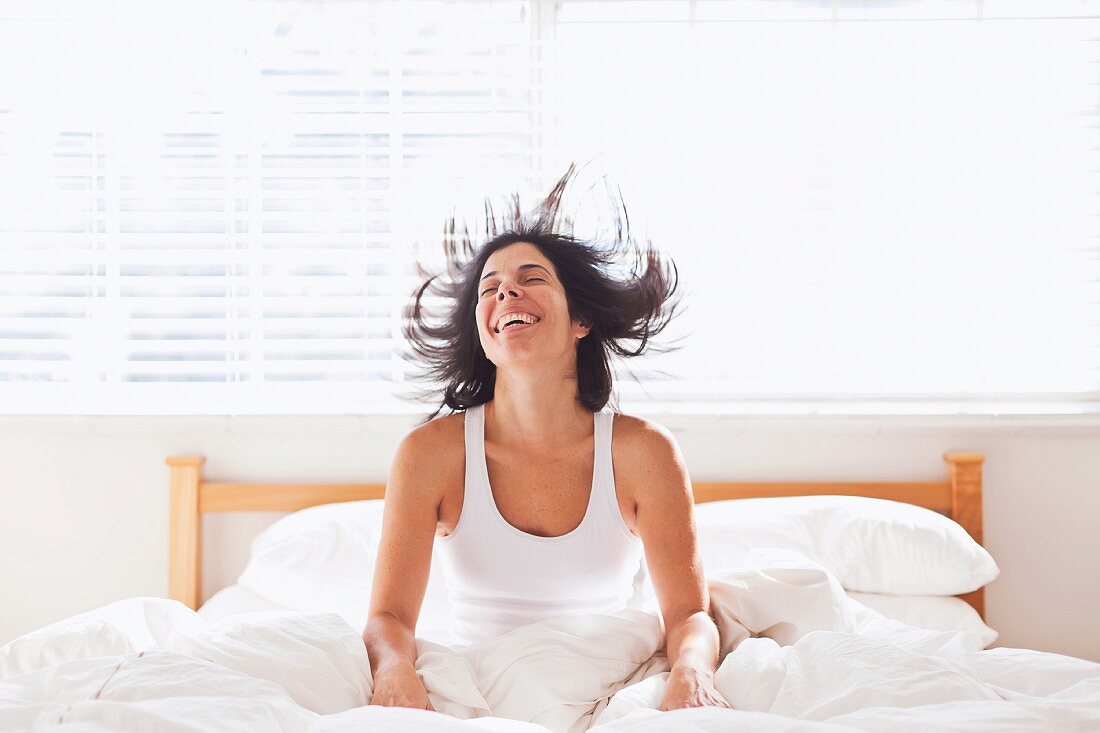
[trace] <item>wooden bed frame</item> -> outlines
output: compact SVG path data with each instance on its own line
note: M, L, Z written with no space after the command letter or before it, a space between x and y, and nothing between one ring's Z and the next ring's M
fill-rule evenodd
M231 511L295 511L318 504L384 498L385 484L324 484L215 482L204 480L202 469L205 458L199 454L167 457L170 468L169 596L197 610L200 603L201 519L203 513ZM947 480L932 482L872 482L850 483L825 482L773 483L693 483L693 490L696 503L726 499L818 495L849 495L888 499L918 505L943 514L959 523L978 543L982 544L982 467L984 454L949 452L942 455L948 466ZM979 590L958 596L971 604L984 619L984 592Z

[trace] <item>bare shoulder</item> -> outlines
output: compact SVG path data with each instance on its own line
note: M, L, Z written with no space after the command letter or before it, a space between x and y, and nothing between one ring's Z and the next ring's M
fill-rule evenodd
M682 475L686 479L686 472L677 442L669 429L649 419L616 412L614 424L612 454L617 480L621 477L636 499L638 489L667 484L668 479Z
M624 455L632 455L636 457L642 457L654 450L661 452L674 448L676 444L671 432L663 425L648 419L623 413L615 413L613 440L615 449L624 451Z
M391 472L391 482L418 492L427 491L439 498L450 480L464 471L464 415L459 413L435 418L427 423L417 426L405 435L398 448Z
M437 451L448 451L456 448L460 450L464 449L464 413L458 413L449 415L437 417L422 425L416 427L407 433L402 442L407 445L409 449L421 454L427 454Z
M451 415L445 415L429 420L429 422L411 429L404 440L420 460L440 459L445 460L452 458L455 452L463 452L465 448L464 421L465 416L461 413Z

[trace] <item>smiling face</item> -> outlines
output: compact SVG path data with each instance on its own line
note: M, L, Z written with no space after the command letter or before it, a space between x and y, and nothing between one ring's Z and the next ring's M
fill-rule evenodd
M478 334L486 355L498 368L510 364L535 363L542 364L560 362L571 365L576 361L576 341L587 334L589 329L570 317L565 290L551 261L533 244L517 243L506 246L489 256L480 274L476 312Z

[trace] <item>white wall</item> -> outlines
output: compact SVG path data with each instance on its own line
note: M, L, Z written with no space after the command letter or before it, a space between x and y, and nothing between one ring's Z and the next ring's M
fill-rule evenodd
M197 453L207 456L206 475L212 479L294 481L385 481L392 451L414 417L38 417L0 416L0 464L5 483L0 493L0 643L51 622L130 595L166 595L168 454ZM695 480L941 480L946 472L940 455L948 449L986 453L984 502L985 544L1002 569L1001 577L987 588L987 621L1002 634L997 645L1026 647L1100 660L1100 496L1100 422L1094 419L894 418L731 418L651 416L675 431ZM248 540L279 513L210 515L205 521L204 598L233 581L247 559Z

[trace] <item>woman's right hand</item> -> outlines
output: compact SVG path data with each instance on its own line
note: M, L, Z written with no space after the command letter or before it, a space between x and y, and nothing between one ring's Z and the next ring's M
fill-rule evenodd
M380 672L375 678L373 694L369 704L394 707L404 707L429 710L434 711L424 686L412 665L401 664Z

